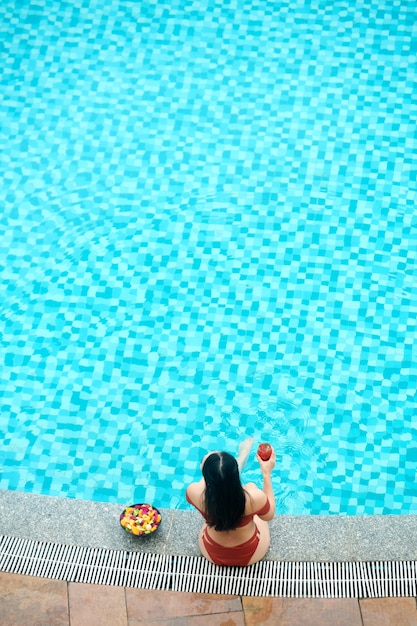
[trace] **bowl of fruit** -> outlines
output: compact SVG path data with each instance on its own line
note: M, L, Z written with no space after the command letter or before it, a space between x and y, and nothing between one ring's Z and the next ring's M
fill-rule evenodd
M157 530L161 522L161 515L158 509L151 505L146 503L140 504L133 504L125 508L120 515L120 524L125 531L133 535L140 536L149 535Z

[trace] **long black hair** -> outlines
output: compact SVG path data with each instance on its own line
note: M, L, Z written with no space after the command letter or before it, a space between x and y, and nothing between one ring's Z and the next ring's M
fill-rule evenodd
M241 484L238 464L235 458L227 452L213 452L205 460L202 467L202 473L205 480L204 505L208 521L208 525L214 527L216 531L223 531L235 529L244 512L246 503L245 492Z

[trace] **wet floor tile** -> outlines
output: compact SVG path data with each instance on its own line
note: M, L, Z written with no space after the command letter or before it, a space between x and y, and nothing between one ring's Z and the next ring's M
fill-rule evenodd
M127 626L127 619L125 597L125 593L123 587L113 587L102 585L98 585L74 583L69 583L68 589L70 620L71 626Z
M200 615L184 617L176 617L160 620L147 620L143 621L129 620L129 626L139 626L146 623L147 626L245 626L244 616L242 611L238 612L233 612L205 615Z
M353 599L304 599L282 598L255 598L243 597L242 600L244 609L246 626L294 626L341 626L362 626L362 623L358 601Z
M191 616L201 616L217 614L225 614L242 611L241 599L237 596L218 596L207 594L173 592L167 591L156 591L133 589L126 589L126 600L129 623L133 621L146 620L170 618L181 617L184 623L184 617Z
M0 626L43 626L47 625L58 626L69 626L68 604L67 597L67 583L62 581L46 579L0 572Z
M363 626L417 626L417 607L415 598L382 598L380 599L365 599L360 601L361 610L363 621Z

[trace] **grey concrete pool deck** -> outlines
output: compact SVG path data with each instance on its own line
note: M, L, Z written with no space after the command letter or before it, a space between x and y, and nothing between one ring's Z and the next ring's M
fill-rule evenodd
M197 537L202 521L198 511L161 509L162 521L160 528L153 534L143 538L131 536L122 529L119 523L120 513L128 503L112 504L10 491L0 489L0 534L30 540L108 549L150 552L160 554L199 556ZM303 516L277 515L271 523L271 546L265 558L269 560L288 561L321 561L325 562L413 560L417 559L417 515L355 516Z

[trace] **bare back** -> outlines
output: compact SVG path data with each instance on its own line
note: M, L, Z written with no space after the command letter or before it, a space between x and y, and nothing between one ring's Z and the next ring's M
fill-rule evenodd
M245 493L246 500L244 516L249 516L248 523L235 529L227 531L217 531L212 527L208 526L207 531L210 537L217 543L226 547L229 547L241 544L251 538L255 530L255 524L254 519L249 517L254 515L265 506L267 499L266 495L253 483L249 483L243 486ZM204 497L205 483L203 478L200 482L191 484L187 489L187 495L192 504L204 515ZM260 520L264 517L260 515Z

